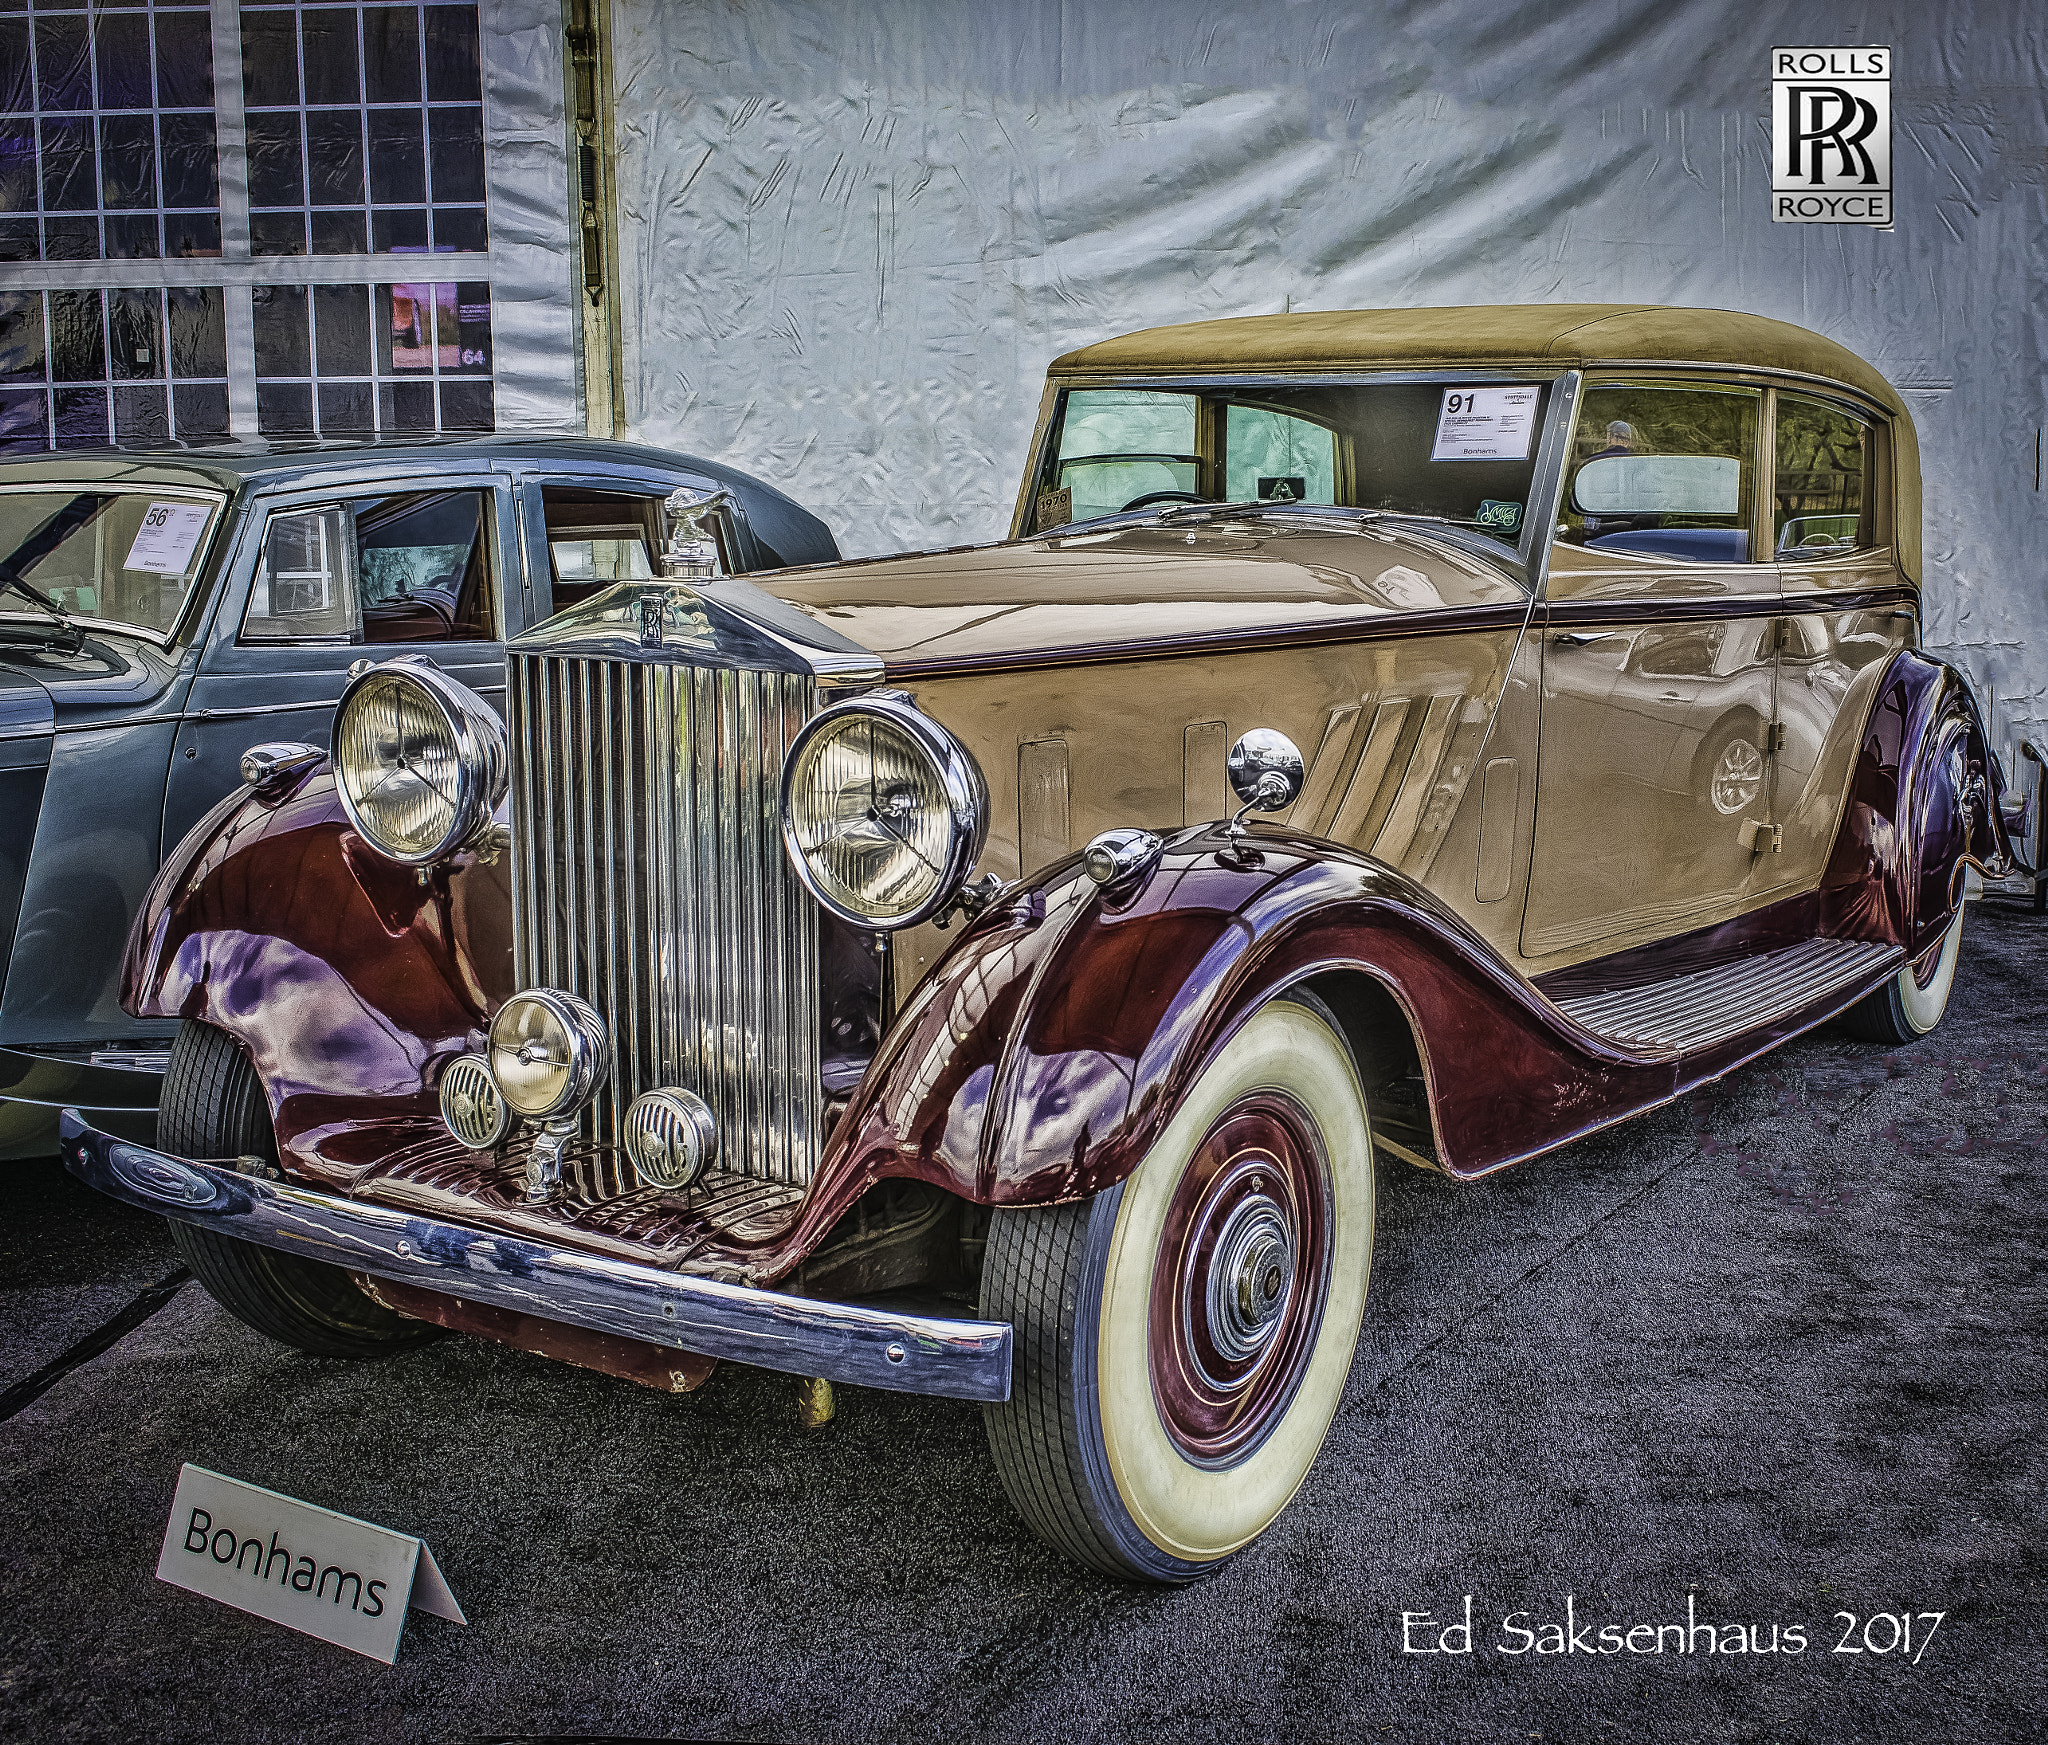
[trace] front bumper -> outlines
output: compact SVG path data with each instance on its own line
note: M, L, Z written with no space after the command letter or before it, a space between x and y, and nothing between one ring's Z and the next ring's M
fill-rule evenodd
M172 1157L98 1131L75 1110L65 1110L60 1123L62 1161L80 1180L126 1203L229 1236L359 1272L565 1324L722 1359L848 1384L985 1402L1002 1402L1010 1395L1012 1330L1008 1323L947 1319L824 1301L690 1276L525 1240L239 1173L230 1165Z

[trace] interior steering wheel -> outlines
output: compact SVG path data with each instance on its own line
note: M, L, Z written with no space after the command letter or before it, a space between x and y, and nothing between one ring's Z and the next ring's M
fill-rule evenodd
M1163 502L1207 503L1207 499L1195 493L1175 490L1164 490L1144 494L1124 504L1118 512L1124 513Z

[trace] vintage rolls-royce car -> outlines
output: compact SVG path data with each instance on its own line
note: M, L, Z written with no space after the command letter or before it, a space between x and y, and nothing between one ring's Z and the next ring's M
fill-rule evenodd
M722 1358L795 1373L804 1410L841 1382L982 1401L1001 1481L1038 1533L1103 1572L1169 1582L1199 1576L1261 1533L1304 1480L1339 1402L1367 1301L1378 1167L1479 1177L1668 1100L1830 1017L1893 1045L1926 1033L1949 1001L1969 875L2005 869L1999 775L1967 684L1917 647L1922 569L1915 432L1896 393L1841 345L1773 320L1686 309L1578 306L1301 314L1164 328L1088 347L1055 362L1008 543L738 579L623 581L510 643L504 728L458 677L412 655L370 667L340 697L330 762L258 773L162 871L132 935L122 1000L140 1020L182 1018L156 1150L122 1144L67 1116L67 1165L106 1191L167 1214L199 1279L248 1323L311 1351L372 1354L453 1327L684 1391Z
M626 444L491 437L435 442L226 447L164 452L62 453L0 463L0 1100L0 1157L51 1153L59 1107L78 1104L143 1133L157 1101L177 1015L130 1016L117 1005L122 942L165 851L241 780L241 760L254 744L292 740L324 750L336 700L353 665L417 653L496 703L503 697L503 642L617 578L650 577L668 536L662 504L695 505L739 571L834 558L838 549L824 525L768 486L706 461Z

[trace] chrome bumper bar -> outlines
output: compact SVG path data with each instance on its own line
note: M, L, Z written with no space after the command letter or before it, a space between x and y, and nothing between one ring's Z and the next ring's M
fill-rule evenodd
M823 1301L667 1272L643 1265L541 1244L242 1174L222 1164L176 1158L102 1133L69 1108L59 1121L63 1162L79 1180L128 1204L222 1234L336 1266L549 1320L703 1355L840 1383L986 1402L1006 1401L1010 1395L1012 1330L1008 1323L946 1319Z

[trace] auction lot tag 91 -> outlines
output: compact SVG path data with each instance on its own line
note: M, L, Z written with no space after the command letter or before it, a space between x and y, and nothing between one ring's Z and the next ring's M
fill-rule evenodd
M183 1466L157 1571L159 1579L381 1661L394 1664L408 1604L463 1624L467 1622L424 1541L187 1464Z
M1526 459L1529 454L1540 390L1532 386L1444 390L1431 457L1432 461Z

